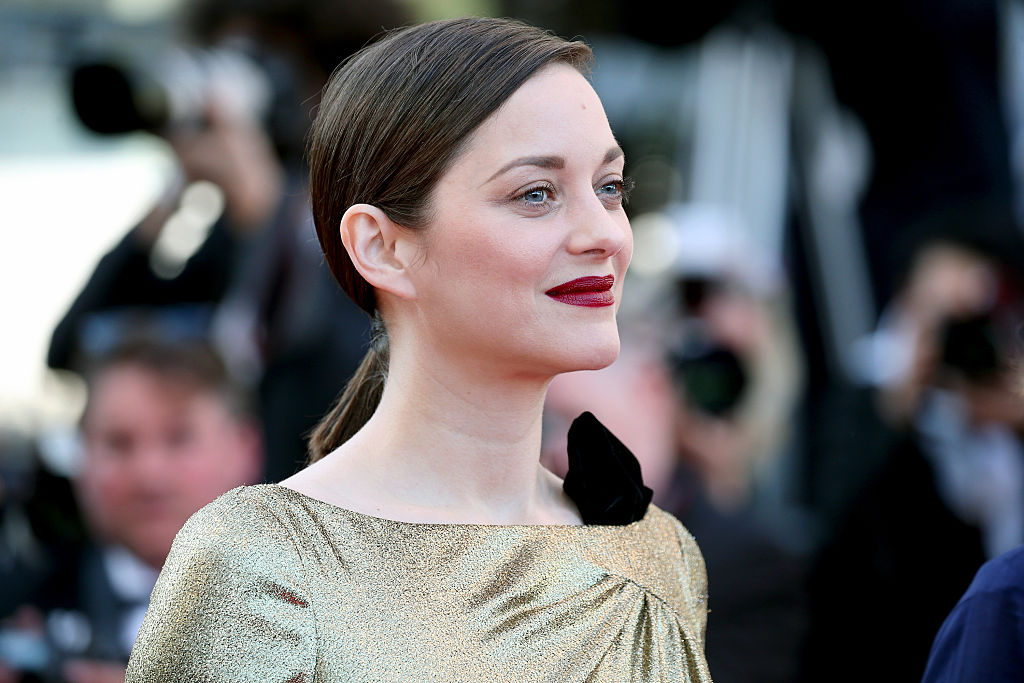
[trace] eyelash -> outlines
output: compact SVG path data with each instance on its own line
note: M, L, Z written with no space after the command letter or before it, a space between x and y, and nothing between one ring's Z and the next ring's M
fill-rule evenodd
M513 201L531 208L543 206L550 200L550 197L543 202L526 202L525 197L535 192L545 192L550 195L555 193L555 189L550 183L540 183L524 190L513 197ZM635 182L632 178L626 177L604 183L597 188L600 189L611 185L616 187L617 191L615 197L618 201L615 203L620 206L628 203L629 195L635 186Z
M632 191L635 187L635 181L629 177L624 177L621 179L612 181L601 186L614 185L617 187L618 195L621 199L621 204L624 205L628 203L629 197Z

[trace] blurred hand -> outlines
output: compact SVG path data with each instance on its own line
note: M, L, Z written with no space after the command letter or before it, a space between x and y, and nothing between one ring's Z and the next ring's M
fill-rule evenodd
M939 335L943 325L948 318L973 315L984 311L996 297L998 282L992 265L982 257L965 249L948 245L933 245L923 251L908 277L908 281L895 301L892 332L909 346L910 363L901 377L883 387L879 397L882 415L891 423L901 426L909 424L917 413L924 391L936 381L934 375L941 358Z
M705 304L700 315L715 338L735 353L747 359L755 357L771 340L770 324L765 305L753 297L745 294L731 293L713 295Z
M202 130L171 134L169 140L181 164L187 182L205 180L214 183L224 192L227 212L232 227L244 233L258 230L269 220L279 201L283 185L283 173L269 137L256 122L228 111L214 102L207 109L208 126Z
M1019 432L1024 426L1024 403L1021 399L1021 382L1018 369L1014 369L1004 373L999 377L989 382L957 382L953 385L965 402L971 423L976 426L1001 425Z
M697 472L713 505L720 510L729 511L741 507L748 499L750 492L749 459L747 455L750 445L749 435L743 427L730 419L712 416L683 405L677 413L676 426L680 457Z
M144 251L148 251L157 240L166 222L178 208L182 197L185 186L184 178L178 173L142 220L133 231L134 238Z
M68 683L124 683L126 672L125 667L117 663L91 660L73 660L66 664L63 672Z

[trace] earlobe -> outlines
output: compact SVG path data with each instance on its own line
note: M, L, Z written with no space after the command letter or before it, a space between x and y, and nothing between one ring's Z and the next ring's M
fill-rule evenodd
M339 227L341 240L354 266L363 278L376 289L393 294L404 299L415 299L415 289L409 277L408 265L402 257L403 251L399 247L399 243L407 239L406 230L389 219L380 208L368 204L356 204L348 208L343 216Z

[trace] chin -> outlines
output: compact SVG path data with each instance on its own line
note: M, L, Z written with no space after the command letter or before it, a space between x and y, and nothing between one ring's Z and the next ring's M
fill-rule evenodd
M575 369L584 370L599 370L609 366L617 359L619 351L619 347L616 342L613 349L609 349L603 353L593 355L586 363Z
M618 357L620 346L617 328L613 327L610 331L597 335L591 335L581 343L564 345L560 350L560 355L564 361L559 372L570 372L582 370L599 370L612 364Z

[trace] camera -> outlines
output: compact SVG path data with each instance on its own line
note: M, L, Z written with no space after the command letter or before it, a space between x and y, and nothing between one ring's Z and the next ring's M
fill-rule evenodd
M748 371L741 359L730 349L700 334L690 334L680 340L669 349L667 361L674 383L681 388L692 407L708 415L721 418L730 417L741 402L749 385Z
M965 380L977 383L983 383L996 380L1019 364L1024 342L1021 316L1014 311L993 311L962 317L952 317L944 321L939 330L939 359L942 367L955 373Z
M229 116L241 117L262 124L279 151L285 154L301 150L308 120L302 105L303 96L298 89L302 80L297 68L290 60L248 40L231 38L206 49L178 47L166 49L153 56L114 54L90 54L78 59L70 74L72 104L78 118L86 128L105 135L145 131L165 136L179 132L202 130L208 123L208 113L213 102Z

